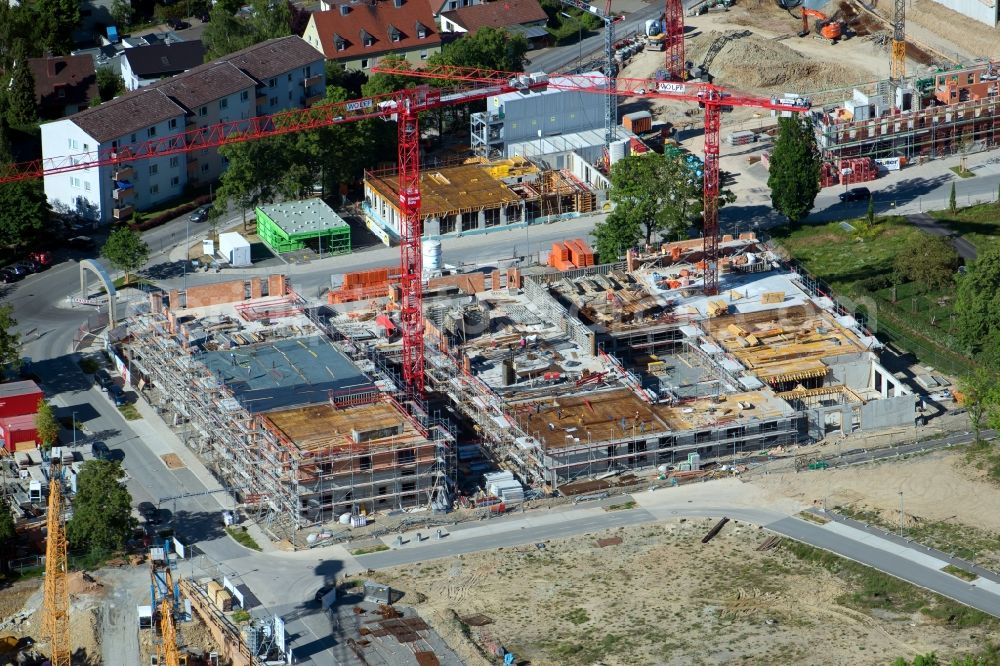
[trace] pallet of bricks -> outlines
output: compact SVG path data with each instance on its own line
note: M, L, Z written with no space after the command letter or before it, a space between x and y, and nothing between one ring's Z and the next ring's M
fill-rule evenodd
M593 266L595 261L594 253L587 243L581 239L574 239L563 242L554 242L549 256L548 265L562 271Z
M878 177L878 168L874 160L868 157L841 159L839 164L824 162L821 168L820 187L828 187L838 185L847 185L872 181Z

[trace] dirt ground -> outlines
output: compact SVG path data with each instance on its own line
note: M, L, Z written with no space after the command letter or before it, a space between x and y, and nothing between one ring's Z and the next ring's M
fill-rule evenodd
M183 622L177 627L178 633L178 643L182 654L188 653L200 655L217 650L210 633L207 627L195 612L190 622ZM156 647L154 640L159 637L159 633L151 630L142 630L139 635L140 659L138 663L145 664L150 663L150 657L156 654Z
M947 8L932 0L914 0L907 2L906 19L908 27L916 25L948 41L948 45L941 45L942 51L948 47L955 47L962 50L961 55L973 58L989 57L995 59L1000 58L1000 37L997 30ZM884 16L890 16L893 10L892 2L884 0L875 3L877 11Z
M853 512L872 512L883 525L895 526L899 524L900 491L903 495L904 528L926 530L930 524L937 524L939 532L946 528L951 532L953 541L966 541L977 536L989 551L977 553L979 561L1000 570L1000 489L985 477L985 472L978 469L968 460L966 450L962 449L938 452L901 461L891 461L845 469L830 469L813 472L786 472L754 477L751 482L775 497L785 497L820 506L825 498L828 508L842 506Z
M753 526L731 523L707 546L700 541L714 521L700 520L619 529L597 535L547 542L542 550L533 545L444 559L378 573L378 578L406 592L402 603L413 604L468 664L487 664L482 654L497 644L535 665L607 664L714 664L738 661L743 664L823 663L827 665L886 664L897 656L936 651L940 658L976 649L975 629L952 629L921 611L881 608L862 613L852 601L857 582L797 558L782 545L763 553L756 550L770 535ZM600 548L597 538L610 538L611 544ZM823 657L817 662L815 648L822 644ZM921 596L917 604L937 604ZM911 594L927 594L907 586Z

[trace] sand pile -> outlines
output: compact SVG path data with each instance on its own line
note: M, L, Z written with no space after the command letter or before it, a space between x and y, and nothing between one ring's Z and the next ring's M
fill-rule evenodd
M850 85L867 78L866 74L855 68L834 63L816 61L796 51L779 41L752 34L728 40L711 62L709 70L715 81L721 85L747 90L772 90L776 92L805 92ZM689 40L687 56L696 65L702 64L715 41L723 37L725 33L716 31L707 31Z
M72 572L67 577L67 587L70 595L74 597L86 594L94 594L103 591L103 585L92 576L86 572Z

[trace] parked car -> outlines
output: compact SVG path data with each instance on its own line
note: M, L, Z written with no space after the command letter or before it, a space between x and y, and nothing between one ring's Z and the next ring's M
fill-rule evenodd
M171 29L176 30L181 30L186 29L191 27L191 24L187 22L180 19L171 19L167 22Z
M17 282L25 276L8 267L0 269L0 282L9 283Z
M839 196L841 202L868 201L872 195L870 189L863 187L857 187L842 193Z
M50 266L53 262L53 258L51 253L47 251L38 251L30 253L29 258L39 264L41 270Z
M26 259L14 264L18 269L22 269L26 275L36 273L42 270L42 265L38 262L32 259Z
M100 388L105 391L109 391L115 384L113 377L104 369L99 369L95 374L95 381Z
M94 458L105 460L110 458L110 450L106 443L99 441L92 443L91 452Z
M116 385L113 385L109 391L109 395L116 406L120 407L129 403L128 397L122 389Z
M189 218L191 222L199 223L207 221L211 205L205 205L198 208L190 214Z
M88 236L81 236L83 235L70 238L66 241L67 246L76 249L89 249L94 246L94 242L92 238Z
M6 267L5 270L9 270L22 277L26 276L31 273L28 266L27 266L22 263L15 263L17 264L12 264Z

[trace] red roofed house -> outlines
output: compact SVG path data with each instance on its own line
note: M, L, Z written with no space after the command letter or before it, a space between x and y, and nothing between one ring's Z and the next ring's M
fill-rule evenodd
M414 64L419 64L441 49L441 38L427 0L369 0L358 2L345 2L334 4L330 10L312 13L302 39L324 53L326 59L340 62L348 69L367 71L376 64L379 58L390 54L402 57Z
M98 97L98 90L94 60L90 55L66 56L28 59L28 64L34 78L36 106L42 119L56 119L71 115L88 108L91 100Z
M468 6L442 13L439 18L442 32L465 33L473 34L483 27L504 28L512 33L521 32L533 46L540 46L548 41L549 35L545 27L548 20L548 16L537 0L495 0L490 2Z

